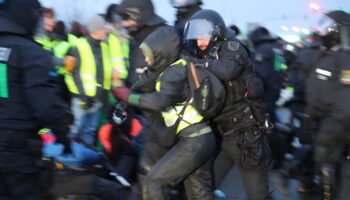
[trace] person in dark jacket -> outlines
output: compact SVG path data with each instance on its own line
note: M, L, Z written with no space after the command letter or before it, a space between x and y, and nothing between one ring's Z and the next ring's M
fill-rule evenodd
M347 189L349 182L349 157L344 154L350 144L349 135L349 121L350 111L348 102L350 94L349 87L350 80L349 76L350 64L349 54L350 22L350 15L343 11L338 10L326 13L326 18L320 26L320 33L321 39L324 49L320 57L314 65L315 69L310 74L306 83L306 96L307 104L306 113L309 118L319 120L321 125L315 138L315 159L320 168L323 193L323 199L349 199L349 192ZM336 178L339 164L343 168L340 175L342 183L339 185Z
M269 147L266 142L265 133L261 128L262 124L265 120L265 113L261 99L263 95L263 90L261 86L261 80L255 75L254 70L248 49L236 38L232 32L228 30L221 16L216 11L203 9L194 14L188 22L185 29L184 36L189 50L192 54L191 58L195 64L200 65L211 72L222 81L226 89L227 93L226 99L222 109L213 119L218 130L222 137L222 149L215 161L214 166L215 183L218 188L227 173L231 168L233 164L237 164L241 173L248 200L261 200L270 199L268 183L268 170L271 163Z
M274 61L279 57L278 52L277 54L278 49L276 45L277 38L273 37L268 30L264 27L258 27L249 34L248 37L253 44L254 48L256 71L262 80L263 81L265 94L264 95L264 100L266 104L267 110L270 114L271 117L273 117L273 111L275 107L275 103L279 96L282 85L282 79L281 70L279 64Z
M130 62L129 75L127 79L127 84L130 86L140 79L142 79L143 73L146 69L146 65L144 57L139 47L139 46L148 35L159 28L167 26L165 20L156 14L154 10L153 4L151 0L123 0L120 4L118 8L118 12L122 19L122 26L128 30L129 34L132 38L130 42L130 54L129 58Z
M201 10L202 1L200 0L170 0L171 5L176 9L176 20L174 24L175 27L178 31L179 35L182 40L183 37L183 33L185 25L189 18L195 13L200 10Z
M215 152L216 143L215 138L210 127L206 121L196 110L190 103L192 98L187 79L187 75L186 60L181 60L174 62L179 58L180 48L180 41L175 28L168 27L160 29L149 35L141 45L144 54L148 65L148 69L154 73L158 74L155 88L153 92L145 93L135 93L124 87L113 89L113 94L118 98L138 108L161 115L160 121L158 121L157 128L160 127L163 131L161 132L157 131L152 133L157 134L157 143L168 146L167 151L151 168L145 179L146 192L145 199L168 199L169 195L166 191L167 186L172 186L184 180L184 182L188 199L213 199L212 188L212 179L210 171L211 165L211 160Z
M69 124L65 120L69 114L68 110L63 107L63 101L59 98L57 86L55 84L52 76L55 72L50 54L32 39L41 15L41 4L36 0L12 0L10 1L1 1L0 6L0 199L16 199L44 200L48 199L47 192L47 183L38 182L38 178L43 170L38 164L41 159L41 140L37 133L40 128L46 127L51 129L57 137L57 142L63 144L65 154L70 152L69 140L66 135L69 131Z

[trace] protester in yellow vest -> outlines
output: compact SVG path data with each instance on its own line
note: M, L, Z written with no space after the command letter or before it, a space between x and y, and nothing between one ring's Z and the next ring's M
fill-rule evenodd
M49 35L53 30L55 26L56 22L55 21L55 14L53 9L49 8L45 8L42 15L43 17L43 27L39 27L37 31L38 31L34 37L35 41L42 45L43 48L49 51L51 51L51 39L49 36Z
M108 92L111 88L112 72L112 68L110 60L108 44L104 42L107 37L108 31L104 18L100 16L93 16L88 23L89 36L80 38L75 43L75 47L71 50L70 54L76 58L76 63L72 72L67 74L65 80L72 97L71 106L72 111L75 117L75 121L72 129L71 136L74 137L78 137L86 143L89 144L95 144L96 132L99 122L101 109L106 100Z
M110 53L112 68L113 66L113 80L117 81L119 79L124 80L128 77L129 59L129 37L124 29L121 24L121 17L117 14L118 4L112 4L106 9L105 20L109 23L110 27L110 32L108 36L108 41Z
M166 27L158 29L149 35L140 46L147 62L149 72L159 76L155 81L154 92L144 93L131 92L128 88L124 87L114 88L112 91L117 98L144 111L151 111L153 114L150 121L153 122L152 118L156 118L159 113L161 116L161 120L151 124L152 133L155 135L154 139L158 144L167 149L166 153L155 162L146 176L144 181L143 192L143 199L169 199L169 195L166 191L168 186L172 186L183 181L184 183L188 199L193 199L210 200L214 199L212 191L211 159L213 158L216 150L216 144L215 137L206 119L200 115L192 104L193 98L189 86L187 74L187 62L184 60L175 61L179 58L180 48L180 41L176 29L172 27Z

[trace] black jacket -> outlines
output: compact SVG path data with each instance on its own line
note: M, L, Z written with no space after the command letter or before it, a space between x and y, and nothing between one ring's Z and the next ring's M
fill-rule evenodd
M0 97L0 129L24 130L37 130L44 127L52 129L54 133L59 135L68 133L69 129L67 119L68 114L67 110L62 106L64 105L58 94L58 89L54 82L55 73L50 53L42 49L40 45L31 40L29 35L22 31L19 26L4 18L0 18L0 46L1 54L0 62L3 70L0 76L2 82L0 86L2 91L8 90L8 95L4 92Z
M275 62L274 64L275 54L274 50L275 48L275 44L269 41L262 41L256 45L254 49L255 53L255 61L256 71L262 80L265 90L264 100L265 100L268 109L271 113L275 105L275 103L278 98L280 93L280 89L282 88L282 73L275 70Z

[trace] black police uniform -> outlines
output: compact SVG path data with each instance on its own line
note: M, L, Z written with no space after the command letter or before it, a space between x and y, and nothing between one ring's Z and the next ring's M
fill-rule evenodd
M227 91L229 92L225 105L222 111L214 120L218 127L219 132L223 134L222 145L222 149L215 162L215 175L216 185L218 186L235 162L238 165L240 170L248 199L263 199L268 196L268 172L270 153L267 144L265 144L264 133L259 128L249 101L244 96L244 88L238 89L239 85L234 86L236 81L238 82L242 76L253 72L249 65L250 61L246 49L237 41L226 41L218 45L220 50L218 54L221 60L213 60L208 62L208 69L214 73L218 77L226 82ZM258 101L254 101L255 106L262 106ZM242 159L246 159L247 163L242 163ZM231 47L237 45L238 50ZM227 166L220 165L226 162Z
M348 122L349 118L349 108L347 103L345 103L349 96L349 85L346 83L340 83L342 76L346 79L346 75L349 69L350 71L349 63L350 65L349 53L342 50L338 50L336 51L332 51L324 52L321 58L317 64L314 72L310 76L307 81L307 102L308 104L306 112L312 119L317 119L321 121L321 126L315 139L315 158L320 167L324 188L323 195L325 199L331 199L335 198L338 185L336 179L336 165L340 164L349 167L348 162L350 161L345 162L345 157L344 152L350 143ZM342 190L344 197L349 195L346 190ZM344 182L348 178L345 174L341 176ZM343 173L347 173L348 169L343 169ZM343 188L347 187L344 184Z
M254 55L255 53L254 59L256 67L256 71L262 80L263 81L265 94L264 95L264 100L266 104L267 110L270 114L271 117L273 117L273 111L275 107L275 103L279 96L280 90L282 87L282 77L280 72L275 69L275 62L274 64L276 46L275 42L278 41L269 34L268 30L263 27L259 27L251 33L249 34L249 38L254 45Z
M265 120L265 113L263 105L259 99L263 94L262 88L259 88L261 82L254 73L251 59L248 50L228 31L220 15L214 11L210 10L201 10L192 16L188 23L191 28L191 19L195 22L199 20L204 20L212 22L214 27L220 27L221 30L215 30L219 34L212 36L219 39L211 42L205 51L199 51L196 55L198 59L194 59L194 62L201 63L210 71L218 77L224 84L228 93L226 99L225 104L222 110L214 119L218 129L222 136L222 148L214 164L216 186L220 185L222 180L234 163L238 165L241 173L248 200L269 199L268 178L268 171L271 161L269 148L266 143L264 133L259 129L258 124ZM185 31L185 38L189 37L186 34L190 32ZM247 98L256 95L254 99ZM248 85L253 86L248 89ZM197 42L191 40L188 42Z
M44 50L30 38L34 30L40 14L40 4L35 0L15 0L4 3L6 5L0 5L0 85L0 180L0 199L34 199L32 200L48 199L45 188L49 184L38 181L38 178L42 170L37 164L41 157L41 140L37 133L40 128L46 127L52 129L58 138L58 142L68 143L65 135L69 130L68 124L64 121L68 114L58 94L58 89L53 83L53 79L51 75L54 69L50 54Z

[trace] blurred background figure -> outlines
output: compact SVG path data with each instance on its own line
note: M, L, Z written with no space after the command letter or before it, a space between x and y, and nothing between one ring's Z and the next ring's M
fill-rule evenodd
M178 31L179 35L182 41L184 29L186 23L193 14L200 10L201 10L202 1L200 0L170 0L170 5L176 9L176 20L174 24L175 27Z

